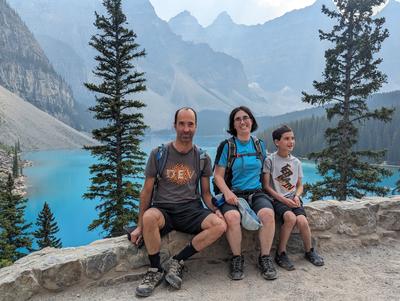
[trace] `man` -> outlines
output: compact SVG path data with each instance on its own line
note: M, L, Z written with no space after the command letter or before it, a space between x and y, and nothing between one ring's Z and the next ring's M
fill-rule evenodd
M138 244L142 234L148 253L150 267L136 291L136 295L145 297L151 295L157 285L161 283L164 277L169 284L176 289L180 289L182 282L182 270L186 259L215 242L226 231L226 225L220 212L212 205L209 180L212 171L210 158L206 156L203 172L199 175L200 150L193 143L193 138L197 125L197 115L193 109L184 107L176 111L175 115L174 126L176 133L176 139L166 145L167 159L161 177L157 180L157 159L159 155L159 148L154 149L149 156L145 172L146 177L140 198L139 215L137 227L131 234L132 243ZM160 255L161 237L174 229L185 233L196 234L188 245L169 260L167 271L163 270L160 263ZM201 196L209 209L203 208L198 187L198 181L200 177Z

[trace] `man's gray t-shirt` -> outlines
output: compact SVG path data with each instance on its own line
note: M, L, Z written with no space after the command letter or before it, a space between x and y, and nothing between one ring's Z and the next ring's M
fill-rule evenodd
M285 158L278 155L276 151L267 157L264 162L264 173L270 173L270 183L274 190L278 193L284 196L288 196L292 194L296 191L296 185L299 178L303 178L303 172L302 170L301 161L295 157L291 155Z
M187 153L181 153L176 150L171 142L166 145L168 155L166 163L157 187L157 192L155 196L153 196L153 204L178 203L185 203L196 200L200 200L200 192L197 188L198 173L201 168L197 166L200 164L199 155L199 149L195 146ZM152 149L152 151L147 162L145 173L146 177L156 177L157 173L156 164L158 148ZM211 168L211 162L210 157L206 155L202 177L210 177L212 173Z

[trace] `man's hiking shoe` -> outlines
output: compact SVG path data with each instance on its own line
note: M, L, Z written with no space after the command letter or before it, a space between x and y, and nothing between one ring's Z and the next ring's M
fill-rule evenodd
M279 266L289 271L295 270L295 268L293 264L290 260L285 251L280 254L277 253L279 252L276 252L275 261Z
M268 280L273 280L277 278L277 272L274 266L272 258L270 255L265 255L263 256L259 256L258 261L258 266L260 270L263 277Z
M305 258L310 262L316 266L322 266L324 265L324 261L322 257L318 255L318 253L313 249L315 248L311 248L310 252L306 252L305 254Z
M231 260L230 267L230 278L233 280L240 280L244 278L244 259L243 255L239 255L241 256L233 256Z
M162 281L164 277L164 271L160 271L156 268L149 268L144 277L142 281L136 289L136 295L141 297L145 297L150 296L153 292L156 286L158 286Z
M168 266L166 277L166 281L173 287L176 289L180 289L182 284L183 272L184 264L183 260L179 261L173 258L172 257L169 261Z

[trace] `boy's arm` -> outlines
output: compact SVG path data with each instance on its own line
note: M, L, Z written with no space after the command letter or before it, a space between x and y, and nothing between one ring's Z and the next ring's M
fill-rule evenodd
M299 177L297 182L296 185L296 190L295 195L293 199L297 204L299 208L301 204L300 198L303 193L304 188L303 190L302 178Z
M267 172L263 174L263 186L264 188L267 192L269 194L276 200L281 202L291 208L293 208L297 207L296 203L292 200L283 196L275 191L271 185L270 182L270 178L271 174Z

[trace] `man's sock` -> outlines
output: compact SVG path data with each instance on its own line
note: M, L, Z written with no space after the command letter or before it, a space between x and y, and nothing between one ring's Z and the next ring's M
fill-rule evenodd
M175 259L179 261L188 259L190 257L198 252L192 245L191 241L184 249L180 251L177 255L173 256L173 259Z
M152 268L156 268L160 271L162 271L163 270L161 266L160 259L160 254L159 252L157 253L152 255L148 255L148 256L150 263L150 267Z

